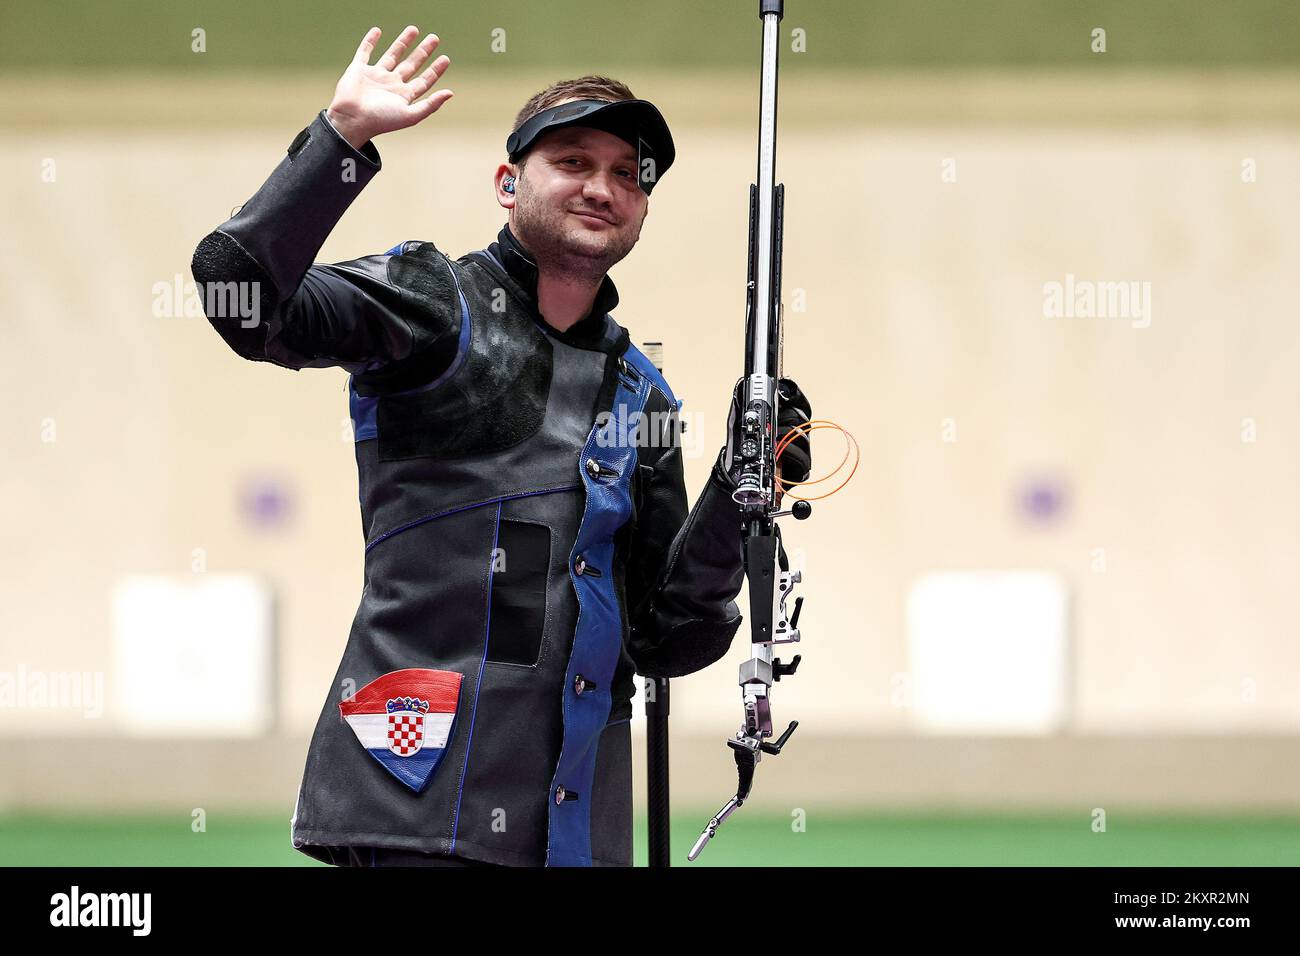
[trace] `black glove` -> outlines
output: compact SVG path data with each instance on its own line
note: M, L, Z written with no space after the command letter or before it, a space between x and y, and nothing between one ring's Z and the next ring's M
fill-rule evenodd
M794 428L809 422L812 414L810 402L793 379L781 378L778 383L777 444ZM809 480L811 474L812 462L809 435L803 434L791 440L782 451L779 468L781 480L787 484ZM744 400L744 376L734 386L727 431L727 443L720 453L716 468L727 476L734 488L733 466L737 463L736 454L737 425Z

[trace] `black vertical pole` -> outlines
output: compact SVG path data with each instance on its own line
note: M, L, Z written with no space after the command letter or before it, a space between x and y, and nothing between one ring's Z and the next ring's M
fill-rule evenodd
M645 682L645 707L647 724L648 866L653 867L670 867L669 729L669 679L646 677Z
M645 677L644 695L647 724L647 765L648 851L648 866L653 867L670 867L670 859L669 711L669 679ZM664 369L663 343L659 341L647 341L642 344L644 354L661 373ZM685 426L678 424L680 431L684 432Z

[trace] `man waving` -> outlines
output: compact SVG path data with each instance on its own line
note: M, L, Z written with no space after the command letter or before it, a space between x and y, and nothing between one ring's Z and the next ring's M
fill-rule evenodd
M332 265L312 264L326 236L381 166L375 137L420 123L452 99L451 90L433 90L451 62L441 55L426 67L440 40L408 26L375 65L369 64L381 31L370 29L326 108L298 135L269 179L236 215L200 241L192 265L197 284L239 283L256 290L257 321L208 313L209 321L237 355L294 369L339 366L348 372L365 548L365 586L339 668L312 737L292 826L294 846L320 860L350 865L629 865L632 857L630 720L634 673L668 677L691 673L723 657L741 621L735 600L743 578L737 506L720 457L699 499L688 514L675 397L663 377L610 315L619 298L607 272L636 246L654 188L675 159L672 137L660 111L615 80L595 75L558 83L532 96L518 116L493 185L509 220L489 246L452 260L429 241L406 239L386 252ZM785 426L810 414L796 386L782 404ZM806 438L796 465L795 481L806 478Z

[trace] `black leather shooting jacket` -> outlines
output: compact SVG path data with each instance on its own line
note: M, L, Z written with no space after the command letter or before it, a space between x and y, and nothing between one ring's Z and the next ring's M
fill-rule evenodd
M631 722L634 672L667 677L689 674L723 657L742 619L734 600L743 579L738 518L730 480L717 464L690 513L684 488L678 402L668 384L609 314L618 296L607 276L588 316L563 333L548 326L536 308L537 268L506 226L491 245L453 260L428 241L403 241L388 252L330 265L312 263L329 232L382 164L373 142L354 150L320 114L293 142L270 178L235 215L199 242L191 268L210 323L239 357L292 369L340 367L348 372L365 560L364 589L343 655L311 740L291 830L294 847L327 861L342 847L429 853L511 865L631 865ZM232 307L251 290L256 316Z

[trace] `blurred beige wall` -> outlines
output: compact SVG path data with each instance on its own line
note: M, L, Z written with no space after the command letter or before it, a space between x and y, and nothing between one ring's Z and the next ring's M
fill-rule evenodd
M786 534L805 557L804 668L778 687L777 719L798 718L807 737L905 734L909 713L891 702L893 680L907 669L903 609L907 586L927 570L1029 568L1057 571L1071 587L1075 674L1071 732L1084 735L1293 734L1300 730L1300 556L1300 385L1295 263L1300 262L1300 131L1289 93L1272 113L1260 107L1258 83L1237 86L1242 123L1233 122L1233 85L1190 78L1182 88L1134 79L1106 87L1103 106L1075 83L982 80L985 96L954 117L952 91L889 77L838 83L799 77L782 87L778 179L786 183L786 369L809 393L816 413L852 430L863 452L854 482ZM205 549L208 570L264 573L279 591L282 733L307 734L328 692L361 590L362 544L342 370L292 371L238 360L202 319L153 317L154 283L185 281L193 245L255 191L330 92L325 81L259 100L246 127L225 110L206 131L203 111L137 112L118 125L62 119L30 126L31 100L0 122L4 228L0 235L0 346L8 360L3 438L0 670L109 671L110 588L125 573L189 572L194 549ZM686 483L693 498L722 439L723 412L742 357L747 185L754 176L753 83L726 86L735 114L721 126L700 111L698 87L678 78L639 77L632 87L658 102L674 128L679 160L655 194L639 247L612 271L622 299L615 315L636 341L663 340L668 380L696 417ZM505 220L490 187L507 126L522 99L551 76L481 88L462 76L452 106L420 128L379 140L384 166L317 257L330 262L383 251L403 239L428 239L453 256L487 245ZM1077 279L1150 282L1150 326L1119 318L1045 318L1043 283ZM675 684L674 723L683 734L722 739L740 718L732 659ZM239 517L236 482L270 473L296 489L295 512L286 533L253 532ZM73 711L0 710L0 737L111 735L111 717L89 722ZM1035 526L1016 511L1019 485L1034 475L1057 476L1067 493L1060 520ZM841 439L817 433L818 471L840 460ZM864 112L863 101L919 104L908 114ZM1242 160L1255 160L1257 181L1242 182ZM41 180L46 159L55 160L55 182Z

